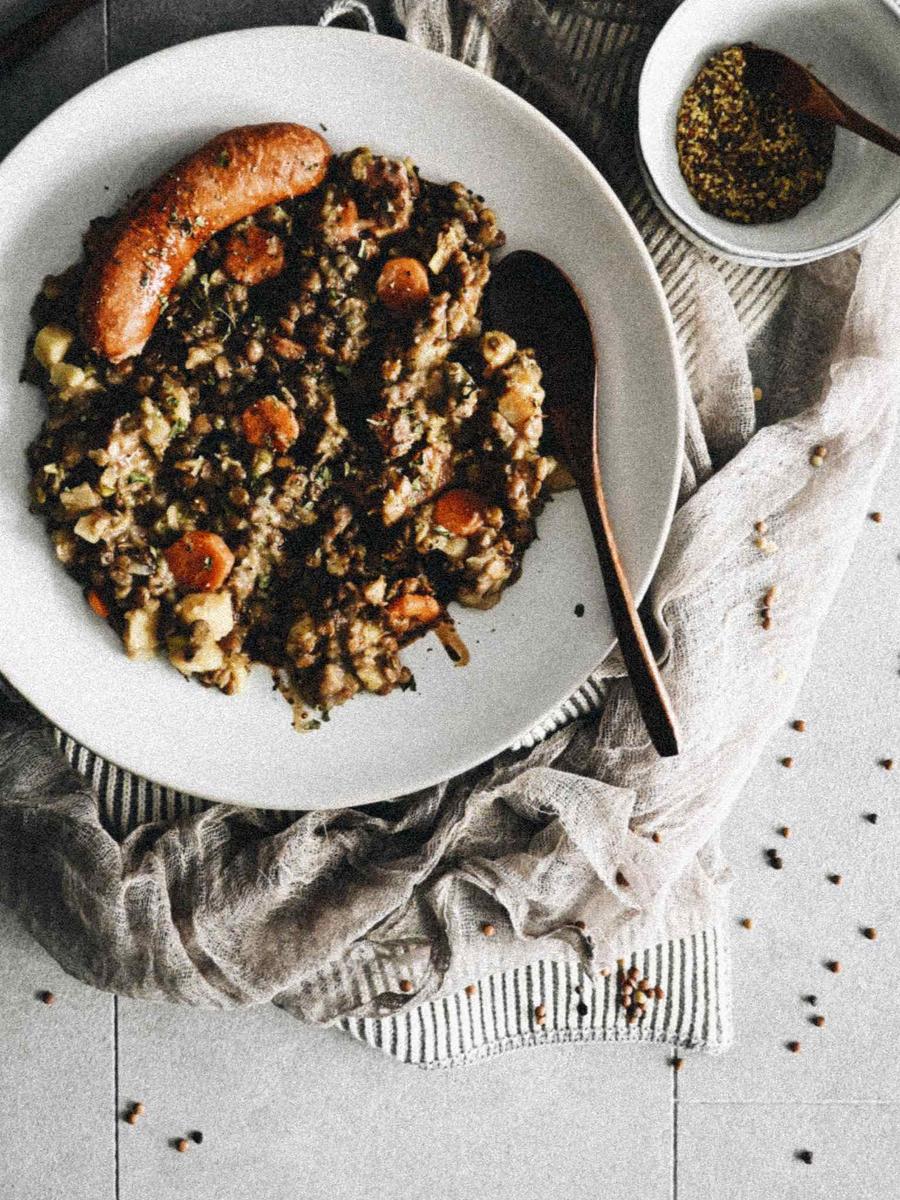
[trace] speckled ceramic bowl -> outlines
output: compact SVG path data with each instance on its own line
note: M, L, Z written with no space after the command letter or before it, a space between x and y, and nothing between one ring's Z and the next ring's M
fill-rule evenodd
M792 266L820 258L857 244L900 204L900 158L846 131L838 129L833 163L823 193L793 217L774 224L742 226L704 212L690 194L679 169L675 140L676 115L683 94L708 56L727 45L749 41L784 52L806 65L841 98L884 127L900 133L900 20L891 0L753 0L743 5L722 4L720 0L684 0L658 35L643 68L639 90L638 150L646 181L660 209L686 236L723 256L762 266Z

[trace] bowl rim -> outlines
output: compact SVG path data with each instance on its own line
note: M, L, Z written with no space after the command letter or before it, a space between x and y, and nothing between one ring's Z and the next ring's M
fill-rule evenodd
M650 79L656 63L665 50L666 35L671 32L671 27L692 10L708 4L710 0L682 0L657 33L644 61L638 82L637 99L638 106L635 138L639 167L653 199L664 215L683 235L700 242L728 259L759 267L783 267L804 265L855 247L886 220L900 205L900 193L879 212L847 235L794 251L772 251L754 247L750 248L710 232L704 228L672 197L644 149L645 114L650 110ZM888 0L875 0L878 5L900 16L900 9ZM743 227L735 224L735 231Z

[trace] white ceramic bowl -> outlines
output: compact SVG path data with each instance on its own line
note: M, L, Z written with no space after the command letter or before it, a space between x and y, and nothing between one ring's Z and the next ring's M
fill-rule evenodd
M846 131L838 129L833 163L823 193L792 218L769 225L739 225L705 213L691 195L679 169L675 141L676 117L682 95L708 56L727 45L749 41L784 52L807 66L838 95L880 125L900 134L900 20L885 0L751 0L743 5L722 4L720 0L684 0L659 34L646 59L639 86L638 148L641 166L650 189L663 212L687 236L726 257L762 266L789 266L812 261L856 244L900 204L900 158Z

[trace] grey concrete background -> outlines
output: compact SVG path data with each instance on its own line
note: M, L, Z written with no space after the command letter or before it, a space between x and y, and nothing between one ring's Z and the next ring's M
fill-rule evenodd
M720 1191L734 1200L810 1200L900 1196L900 951L900 801L900 674L900 447L872 503L886 515L882 525L867 521L796 710L808 732L780 731L764 755L727 826L726 845L735 873L733 919L736 1047L723 1058L692 1057L676 1076L662 1047L590 1047L527 1051L457 1072L426 1073L402 1067L332 1031L308 1030L272 1008L230 1015L176 1010L100 995L64 975L6 911L0 909L0 1196L5 1200L131 1200L190 1196L197 1200L358 1200L544 1199L548 1196L704 1200ZM228 0L213 5L112 0L82 15L29 61L0 79L0 155L38 120L105 70L165 45L220 28L295 20L300 5L271 0L253 6ZM40 5L0 0L0 33ZM135 1128L122 1120L129 1105L140 1099L148 1112ZM172 1142L195 1129L204 1142L179 1155ZM778 845L786 865L780 873L766 865L764 851ZM37 998L47 988L58 997L50 1008ZM870 924L880 932L872 943L859 932ZM839 976L825 969L832 958L844 964ZM814 1012L827 1018L822 1029L809 1023ZM786 753L796 760L792 771L779 765ZM845 878L840 888L826 878L835 871ZM894 773L878 763L896 756ZM795 1156L812 1150L810 1166Z

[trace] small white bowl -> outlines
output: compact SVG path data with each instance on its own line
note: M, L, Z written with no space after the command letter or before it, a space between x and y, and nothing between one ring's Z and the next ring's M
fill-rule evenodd
M839 96L880 125L900 134L900 20L891 0L749 0L741 5L712 0L684 0L658 35L646 59L639 84L638 159L649 188L661 210L686 236L725 257L760 266L789 266L809 262L856 245L900 204L900 158L846 131L838 128L833 163L821 194L792 218L772 224L740 225L704 212L691 195L679 169L675 138L676 118L682 95L710 55L728 45L749 41L786 53L808 67Z

